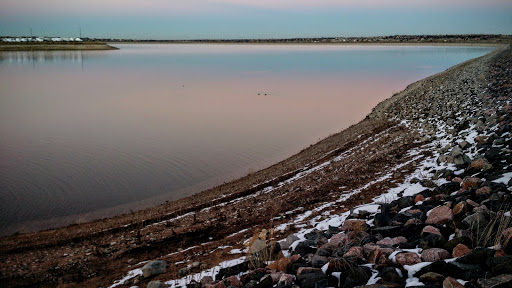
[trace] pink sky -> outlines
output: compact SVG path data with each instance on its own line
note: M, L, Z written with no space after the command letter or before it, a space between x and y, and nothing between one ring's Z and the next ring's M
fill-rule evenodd
M151 12L175 14L192 13L225 12L229 12L229 8L239 6L251 6L268 9L286 10L323 9L331 7L344 8L367 8L420 7L439 9L450 7L486 6L484 7L501 6L512 7L512 1L508 0L433 0L391 0L387 1L373 0L188 0L184 1L179 0L61 0L2 0L0 7L1 14L31 14L35 13L54 14L68 13L73 14L86 14L90 13L107 14L146 13Z

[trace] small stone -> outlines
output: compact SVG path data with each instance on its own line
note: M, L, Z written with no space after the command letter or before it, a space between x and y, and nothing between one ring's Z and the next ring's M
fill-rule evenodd
M491 191L489 187L487 186L483 186L485 187L482 187L476 190L476 194L479 195L490 195Z
M366 260L370 263L376 264L380 257L383 253L382 250L379 246L371 244L367 244L363 246L364 253L366 256Z
M452 252L452 256L455 257L461 257L466 255L470 253L472 250L465 245L460 243L455 246Z
M437 207L431 210L429 215L426 221L424 222L427 224L443 224L451 220L453 220L453 215L452 210L451 210L449 205L442 205L444 206Z
M443 282L443 288L464 288L464 286L455 279L451 277L447 277Z
M190 271L188 267L185 267L178 270L178 275L181 277L183 277L187 275Z
M419 194L414 198L414 203L416 204L417 202L424 201L425 199L425 197L423 195Z
M326 272L329 276L330 275L334 272L344 272L352 268L352 267L350 263L351 262L345 261L345 259L331 258L328 264Z
M313 288L328 287L325 285L317 285L321 283L325 284L325 283L327 279L327 275L320 271L321 272L302 274L298 276L297 277L297 281L298 283L301 288ZM270 286L264 286L267 287L272 287Z
M512 287L512 275L508 274L504 274L491 278L485 279L487 278L481 278L477 280L478 285L483 288L499 288Z
M428 225L423 228L420 234L421 235L423 235L425 233L429 233L438 235L442 236L442 235L439 229L435 227Z
M404 226L413 225L419 225L424 223L419 219L417 218L412 218L408 220L407 221L404 225Z
M385 267L376 275L381 279L377 282L388 287L403 287L405 284L405 279L400 276L397 271L398 270L393 267Z
M454 207L452 211L454 216L460 215L464 215L467 211L467 203L464 201L460 201L462 202L457 203Z
M512 227L511 227L509 228L508 228L504 230L503 230L502 234L504 239L508 239L512 238ZM512 239L510 240L511 242L512 240Z
M212 276L204 276L200 281L201 285L203 286L207 284L214 284L215 282Z
M473 207L473 208L478 207L481 205L479 204L474 201L470 199L467 199L466 201L468 204L469 205Z
M241 281L235 276L234 275L227 278L223 281L227 287L243 287L243 285Z
M480 178L472 177L467 177L469 178L465 178L462 183L462 188L463 190L467 190L473 188L477 189L481 181L481 179Z
M470 146L470 143L466 141L461 141L458 145L460 148L464 150Z
M377 242L376 244L379 245L391 247L397 245L401 243L404 243L408 241L407 238L406 238L402 236L401 236L393 238L387 237Z
M486 144L489 137L487 136L476 136L478 137L474 137L476 138L474 139L476 143L481 144Z
M299 276L303 274L316 273L323 273L321 269L320 268L306 267L299 267L296 275Z
M293 234L292 234L288 236L287 235L286 242L288 245L289 246L290 246L296 241L301 239L297 236Z
M348 219L350 220L346 220L342 226L341 225L340 230L345 231L365 231L367 230L367 226L366 221L362 220L352 219Z
M406 265L412 265L420 263L421 261L420 257L415 253L410 252L407 252L403 253L398 253L395 258L397 263L403 266Z
M496 252L494 256L497 257L507 256L508 255L503 249L500 249L496 250Z
M291 263L295 263L296 262L300 259L301 259L301 255L297 254L293 255L292 255L290 259L291 261Z
M344 233L340 233L333 236L329 239L329 243L327 244L326 245L330 247L338 248L338 247L347 245L350 241L349 237Z
M282 274L279 279L278 282L278 286L280 287L285 286L292 285L295 279L296 278L292 275L288 274Z
M147 285L146 287L149 288L165 288L164 283L163 283L160 281L150 281Z
M433 262L450 258L450 253L444 249L438 248L432 248L424 250L421 254L421 257L424 261L429 262Z
M364 258L363 253L363 248L359 246L354 246L350 248L348 252L343 255L343 257L351 257L359 259L363 259Z
M317 268L321 268L321 267L329 262L329 260L324 256L314 255L311 261L312 266Z
M289 246L286 240L282 240L284 241L280 241L278 242L281 249L281 250L285 250L285 251L289 249L290 245Z
M473 230L479 228L485 228L489 223L486 218L484 214L485 213L479 212L481 213L475 213L468 216L464 218L462 222L468 226L469 228Z
M433 272L427 272L419 277L419 281L425 283L430 284L441 283L445 278L446 277L441 274Z
M471 168L478 170L488 170L493 167L492 166L485 158L481 158L471 162L470 167Z
M270 269L282 272L286 272L291 266L291 262L290 258L284 257L268 265L267 268Z
M262 277L259 282L259 286L258 284L257 287L272 287L274 285L273 280L271 276L272 275L266 275Z

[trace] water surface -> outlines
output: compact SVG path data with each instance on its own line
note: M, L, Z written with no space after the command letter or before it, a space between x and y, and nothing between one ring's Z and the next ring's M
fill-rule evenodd
M0 52L0 230L2 234L38 229L78 222L125 212L185 196L272 164L327 136L361 120L379 102L404 88L407 84L438 72L463 61L486 54L491 48L461 47L339 46L263 45L125 45L118 51L18 52Z

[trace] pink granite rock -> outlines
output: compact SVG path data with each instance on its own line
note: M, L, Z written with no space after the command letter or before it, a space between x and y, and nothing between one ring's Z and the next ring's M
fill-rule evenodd
M353 257L359 259L364 259L363 248L359 246L354 246L349 249L349 251L344 254L343 257Z
M447 250L439 248L432 248L424 250L421 254L421 259L422 257L423 261L430 262L434 262L450 258L450 254Z
M422 230L420 235L423 235L424 233L428 233L440 235L442 236L442 235L439 229L435 227L428 225L430 226L425 226Z
M420 263L421 261L420 257L415 253L410 252L406 252L404 253L399 253L395 256L396 260L397 263L403 266L406 265L412 265Z
M397 245L401 243L405 243L408 241L405 237L401 236L393 238L387 237L381 240L376 243L378 245L387 246L391 247Z
M452 256L455 257L461 257L466 255L470 253L472 250L465 245L460 243L454 247L454 248L452 252Z
M453 220L453 215L452 210L451 210L449 205L444 205L435 208L431 210L429 215L426 221L424 222L427 224L443 224L451 220Z
M348 219L350 220L346 220L343 225L339 228L342 231L355 231L353 230L360 231L366 231L367 229L367 225L365 221L364 220L352 219Z
M455 279L451 277L447 277L443 282L443 288L464 288L464 286Z

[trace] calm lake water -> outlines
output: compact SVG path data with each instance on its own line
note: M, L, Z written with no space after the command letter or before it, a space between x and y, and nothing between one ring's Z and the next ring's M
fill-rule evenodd
M453 47L247 45L127 45L116 51L62 52L0 52L0 234L35 230L103 217L144 207L191 194L272 164L327 136L361 120L379 102L404 88L410 83L464 61L490 52L493 48Z

